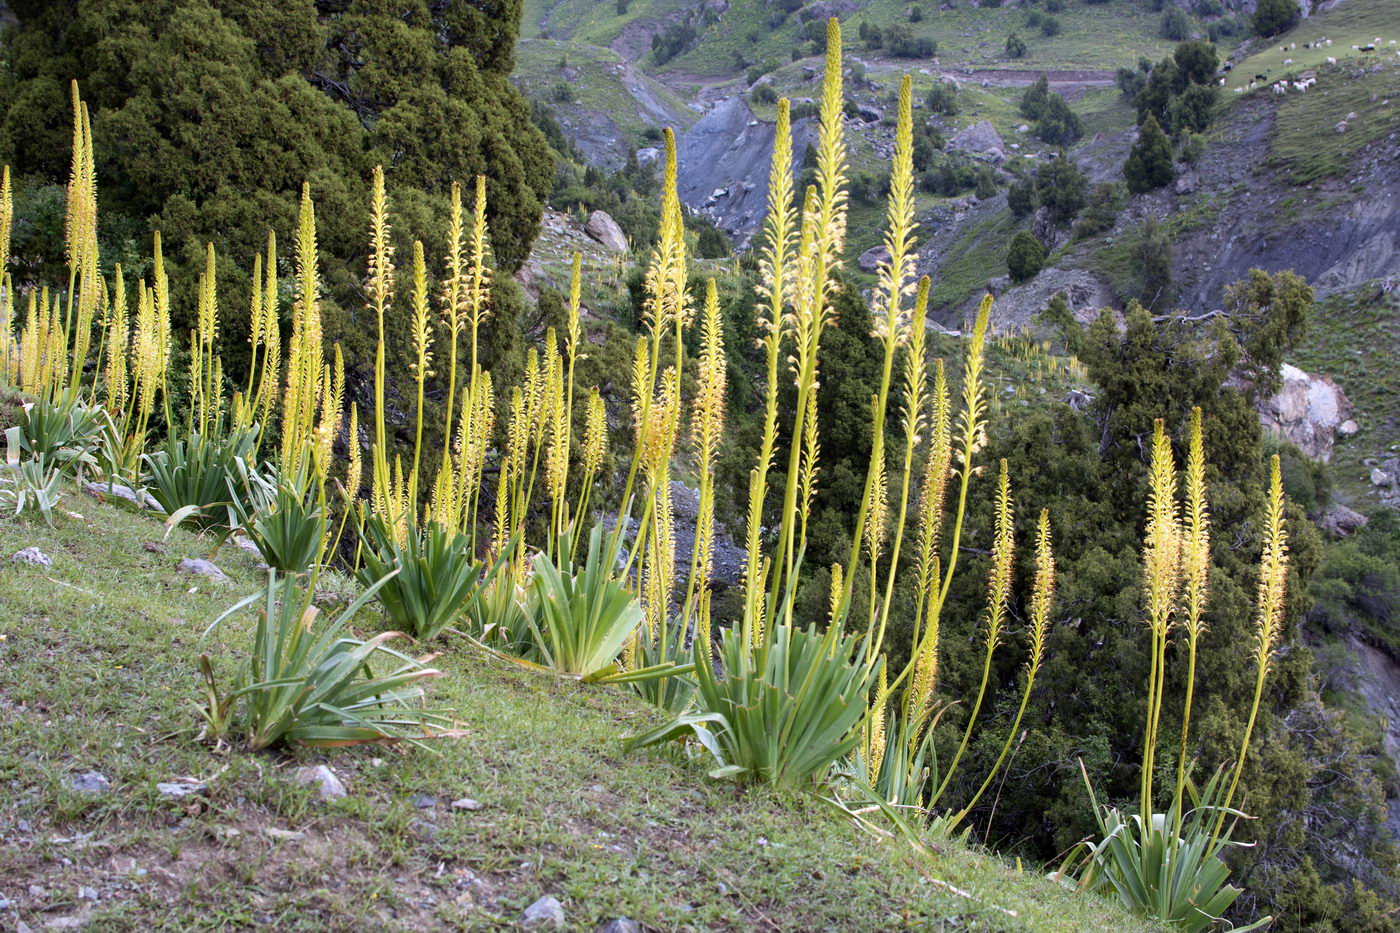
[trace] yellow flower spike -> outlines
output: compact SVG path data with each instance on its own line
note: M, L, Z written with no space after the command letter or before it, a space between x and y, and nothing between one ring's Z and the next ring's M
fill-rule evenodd
M1282 486L1279 455L1272 455L1270 465L1270 479L1263 532L1263 549L1256 592L1254 654L1256 669L1256 682L1250 714L1242 737L1230 786L1217 818L1212 840L1213 846L1221 833L1226 813L1231 804L1243 771L1262 696L1263 688L1281 640L1285 621L1289 551L1287 532L1285 526L1285 499Z
M416 508L421 458L426 380L432 375L429 369L432 359L431 351L432 339L424 249L421 241L415 240L413 246L412 274L413 342L415 357L413 369L417 390L415 438L408 493L409 499Z
M276 413L277 389L281 382L281 333L278 309L276 233L269 229L263 281L254 285L262 289L261 309L263 316L260 332L264 345L264 352L262 370L256 394L256 406L257 416L263 424L270 424Z
M867 726L867 780L872 786L876 784L883 765L887 745L886 726L886 706L887 676L885 667L881 666L877 685L875 705Z
M345 497L352 503L357 497L361 488L363 471L362 452L359 439L358 408L356 403L352 401L350 411L348 433L348 445L349 453L345 484Z
M1014 563L1014 519L1007 460L1001 459L995 505L995 524L992 548L992 565L988 577L982 677L976 699L969 715L959 747L929 805L932 806L946 789L966 748L985 696L993 655L1000 642L1007 615Z
M282 424L283 431L281 457L284 469L294 472L302 462L313 429L324 359L319 299L320 287L317 260L318 251L314 208L308 184L303 183L296 245L297 297L293 307L292 326Z
M383 510L389 507L391 480L387 460L387 445L385 425L385 354L386 350L384 318L393 300L395 273L383 165L376 165L371 180L368 275L367 286L370 306L375 313L377 325L375 368L375 422L372 483L373 497Z
M115 414L126 411L128 396L128 366L129 332L127 313L127 293L121 263L114 266L114 292L108 324L107 347L107 363L105 377L105 396L107 409ZM0 339L8 341L8 334L3 334Z
M1210 519L1205 476L1205 460L1201 409L1198 405L1192 412L1186 471L1185 510L1181 552L1182 586L1185 598L1183 626L1188 638L1188 667L1174 800L1178 834L1183 816L1182 806L1189 746L1189 737L1199 639L1206 629L1204 615L1209 593L1210 547Z

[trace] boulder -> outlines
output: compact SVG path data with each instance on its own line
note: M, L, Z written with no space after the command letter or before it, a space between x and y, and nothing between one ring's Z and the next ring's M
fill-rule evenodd
M1286 363L1281 368L1282 387L1276 395L1258 403L1261 421L1266 429L1296 445L1311 458L1326 462L1330 460L1337 429L1352 416L1352 404L1343 391L1328 376L1310 374Z
M995 162L999 163L1005 160L1005 144L997 131L991 122L984 120L973 124L957 133L949 143L949 148L988 158Z
M658 161L661 156L661 152L659 148L653 147L647 147L638 150L636 154L639 165L649 165Z
M1366 516L1344 505L1334 502L1326 509L1318 519L1319 526L1330 535L1334 537L1346 537L1367 524L1368 520Z
M583 230L588 236L604 246L618 252L626 252L630 249L626 236L613 218L605 212L600 210L594 210L588 217Z
M876 272L882 264L889 262L891 257L887 248L883 245L878 245L862 253L857 260L858 266L864 271L872 273Z

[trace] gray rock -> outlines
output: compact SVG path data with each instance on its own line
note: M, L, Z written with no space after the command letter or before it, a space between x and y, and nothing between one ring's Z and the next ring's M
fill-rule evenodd
M410 798L410 802L412 806L418 809L431 809L437 806L437 800L433 796L421 793L415 793Z
M1334 537L1346 537L1367 524L1368 520L1366 516L1340 503L1332 503L1318 519L1318 525Z
M78 889L78 898L82 900L97 901L99 898L98 892L93 888L89 886L80 886Z
M545 896L532 903L522 914L519 922L524 929L562 929L566 922L565 914L561 904L557 899L551 896Z
M949 144L949 148L983 156L999 163L1005 159L1005 144L993 125L990 121L983 120L973 124L956 134Z
M1356 435L1359 431L1359 425L1354 419L1348 419L1337 426L1337 433L1342 436L1349 437Z
M305 832L281 829L276 827L266 827L263 832L270 838L280 841L296 841L304 839L306 835Z
M327 766L323 765L303 767L296 772L295 777L296 783L305 786L311 786L315 788L320 799L325 800L344 797L348 794L343 784L336 774Z
M484 808L484 804L474 799L468 797L465 797L452 801L451 806L453 809L460 810L477 811Z
M69 780L69 788L83 794L101 794L111 790L111 783L105 775L98 771L88 771L71 776Z
M585 233L591 238L608 248L618 252L626 252L630 249L626 236L613 218L605 212L600 210L595 210L588 217L584 227Z
M1175 192L1179 195L1186 195L1193 194L1197 189L1199 182L1199 178L1196 172L1192 171L1187 171L1178 175L1175 181Z
M659 148L653 147L647 147L638 150L636 155L639 165L648 165L657 162L661 156L661 152Z
M12 562L23 563L38 566L51 567L51 559L38 548L31 546L23 549L15 553L12 557Z
M1369 477L1371 484L1375 486L1389 486L1392 482L1392 477L1384 471L1374 467L1370 472Z
M124 500L139 509L148 510L164 513L164 509L151 497L143 491L137 491L128 486L119 483L89 482L84 485L84 492L100 501L106 501L111 498Z
M172 799L178 799L202 793L208 788L204 783L184 781L176 781L174 782L161 782L156 785L158 792L164 797Z
M876 272L882 263L888 263L891 257L888 249L883 245L878 245L862 253L857 261L858 265L862 270L872 273Z
M597 928L596 933L643 933L643 929L640 924L626 917L619 917Z
M1340 387L1328 376L1311 374L1286 363L1281 367L1282 387L1276 395L1258 403L1261 420L1265 428L1295 444L1311 458L1327 463L1331 457L1337 428L1352 415L1352 404Z
M177 572L209 578L217 582L229 582L229 577L215 565L207 560L196 558L183 558L176 567Z

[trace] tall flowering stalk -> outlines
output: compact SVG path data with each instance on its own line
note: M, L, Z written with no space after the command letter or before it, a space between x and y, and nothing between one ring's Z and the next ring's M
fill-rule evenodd
M1210 547L1210 518L1207 493L1201 407L1195 407L1192 412L1189 449L1186 467L1186 496L1181 561L1184 600L1182 624L1187 636L1188 664L1174 804L1177 816L1176 834L1180 836L1180 828L1183 817L1183 792L1187 773L1188 745L1199 639L1207 628L1204 616L1209 594Z
M397 518L392 509L397 497L389 467L385 423L386 341L384 321L393 299L395 274L387 198L382 165L377 165L372 173L370 212L370 242L367 289L370 306L376 316L377 334L375 365L375 404L374 441L372 451L372 500L375 510L394 523Z
M128 395L128 371L129 331L127 300L127 292L121 265L115 264L113 291L110 312L108 316L107 361L104 383L105 403L108 410L115 413L123 412L127 409Z
M1272 668L1283 632L1289 557L1288 536L1284 524L1284 501L1279 455L1271 457L1269 490L1265 518L1263 550L1256 593L1254 653L1256 677L1249 717L1242 737L1231 780L1223 805L1218 812L1212 842L1220 837L1226 814L1232 802L1244 769L1250 740L1254 729L1266 679Z
M984 633L983 672L976 699L971 710L958 748L930 802L930 806L936 803L950 782L965 751L984 699L990 675L991 660L1000 642L1007 618L1014 563L1014 519L1007 460L1003 459L1000 466L995 508L995 526L992 551L992 567L988 578Z
M284 471L293 475L299 470L312 439L318 402L323 392L322 379L325 365L320 307L320 285L317 264L317 240L314 205L311 199L309 185L303 184L296 246L297 296L294 305L283 408L281 457Z
M1035 574L1030 605L1030 639L1029 654L1025 669L1025 684L1018 709L998 757L978 789L960 811L954 815L947 826L951 829L964 819L988 788L1004 763L1019 729L1039 670L1044 658L1054 599L1056 569L1053 553L1048 509L1042 510L1037 528L1035 559Z
M750 475L746 533L745 599L744 624L748 630L748 640L752 642L757 634L752 625L753 620L761 620L763 614L759 611L766 585L766 574L761 573L763 513L777 432L778 375L788 297L788 284L793 272L794 227L796 222L793 204L792 146L789 101L783 97L779 105L768 190L768 210L759 262L760 278L758 293L762 301L757 310L757 321L760 331L758 343L764 351L766 368L764 421L757 462Z
M1181 536L1176 473L1170 439L1166 434L1163 421L1159 419L1155 422L1151 453L1149 502L1143 554L1143 578L1147 620L1152 636L1151 664L1141 780L1141 806L1145 820L1153 813L1153 776L1165 672L1166 649L1181 583Z
M710 635L709 586L712 569L714 526L714 463L725 423L725 395L727 387L726 361L717 292L714 279L707 281L706 296L701 322L701 345L697 386L692 408L691 437L696 452L699 481L699 502L691 564L685 601L688 616L693 613L696 622L696 640L708 645Z
M4 289L0 297L0 378L13 385L17 380L18 348L15 339L15 330L13 282L8 269L13 222L13 202L10 167L7 163L0 170L0 288Z

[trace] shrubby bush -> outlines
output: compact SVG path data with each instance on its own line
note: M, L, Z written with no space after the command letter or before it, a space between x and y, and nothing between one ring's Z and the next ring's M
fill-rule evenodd
M1009 247L1007 261L1008 271L1013 282L1020 283L1034 278L1042 269L1046 256L1045 246L1028 230L1022 230L1013 237Z

